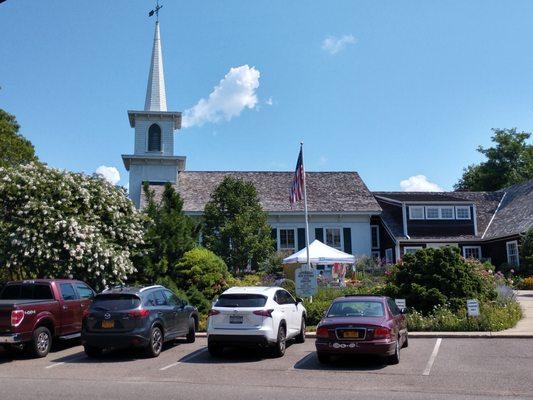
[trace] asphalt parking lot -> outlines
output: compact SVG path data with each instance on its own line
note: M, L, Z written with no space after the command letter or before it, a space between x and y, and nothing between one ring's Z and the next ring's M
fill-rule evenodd
M222 358L212 359L207 352L205 338L198 338L195 344L178 343L167 346L161 356L155 359L145 358L136 351L110 353L98 360L86 358L81 346L74 342L57 346L45 359L31 359L24 355L10 356L0 352L0 398L4 400L37 398L42 399L107 399L159 398L192 399L319 399L329 398L396 399L478 399L510 397L521 398L533 398L533 339L410 339L410 346L402 351L400 365L386 365L378 358L341 359L326 366L319 364L314 351L314 339L308 339L305 344L291 344L283 358L270 358L258 351L229 349Z

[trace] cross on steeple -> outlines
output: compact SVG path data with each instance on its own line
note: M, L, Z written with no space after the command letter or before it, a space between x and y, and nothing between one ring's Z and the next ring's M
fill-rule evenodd
M149 13L149 17L153 16L155 13L156 17L156 22L160 21L159 20L159 10L164 6L160 5L159 4L159 0L156 0L156 7L152 10Z

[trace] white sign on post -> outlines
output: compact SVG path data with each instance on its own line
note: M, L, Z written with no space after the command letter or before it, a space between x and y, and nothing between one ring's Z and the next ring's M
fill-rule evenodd
M467 300L467 308L468 316L475 317L479 316L480 314L479 308L479 304L478 300L474 299L470 299L472 300Z
M301 267L295 270L295 287L297 295L303 297L311 297L315 295L317 290L317 272L315 268L308 269L305 267Z
M404 299L395 299L395 302L398 307L398 308L402 309L406 309L406 300Z

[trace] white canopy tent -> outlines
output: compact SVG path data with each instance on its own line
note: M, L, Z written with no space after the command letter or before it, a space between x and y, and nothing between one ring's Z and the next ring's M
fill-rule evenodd
M327 265L336 263L347 264L355 264L355 256L352 255L331 247L315 239L309 246L309 260L310 264L319 265ZM299 251L283 259L284 264L307 264L307 249L304 248Z

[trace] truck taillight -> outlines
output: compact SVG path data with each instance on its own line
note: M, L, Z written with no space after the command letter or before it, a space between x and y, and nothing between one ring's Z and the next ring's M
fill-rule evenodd
M380 328L376 328L374 332L374 338L384 338L389 339L390 337L391 331L389 328L383 327L378 327Z
M208 311L208 317L210 316L214 316L220 314L220 311L213 309L212 309Z
M130 317L137 318L142 318L147 317L150 313L151 312L147 309L138 309L130 311L129 310L128 314Z
M322 327L318 327L316 331L316 337L319 338L328 338L329 336L329 331L328 327L324 326L320 326Z
M272 317L272 312L275 310L271 309L267 309L269 310L259 310L253 311L253 314L266 317Z
M14 327L18 327L22 322L24 318L24 314L25 315L23 310L13 310L11 313L11 325Z

